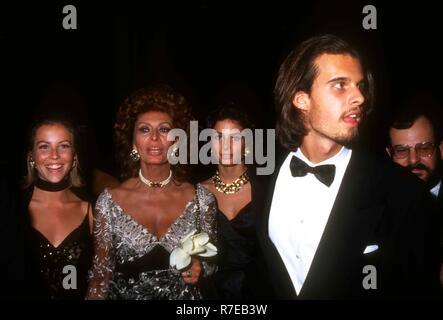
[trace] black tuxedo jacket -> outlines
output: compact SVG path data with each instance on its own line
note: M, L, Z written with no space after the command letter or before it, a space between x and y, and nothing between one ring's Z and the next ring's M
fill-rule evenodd
M253 200L253 207L259 214L259 221L257 225L258 238L265 262L265 271L272 287L267 298L286 299L343 299L435 297L438 291L438 248L437 233L432 226L433 211L430 204L429 193L417 178L403 172L386 159L375 157L358 150L353 150L352 155L315 255L301 291L297 296L285 266L276 248L269 237L268 228L269 215L275 184L281 165L287 154L283 156L274 173L269 179L267 186ZM366 276L374 276L373 272L364 271L365 266L374 266L376 271L376 289L365 289L363 285ZM363 254L367 245L377 245L379 249L368 254ZM286 210L297 210L297 194L293 194L294 205ZM311 195L314 202L316 195Z

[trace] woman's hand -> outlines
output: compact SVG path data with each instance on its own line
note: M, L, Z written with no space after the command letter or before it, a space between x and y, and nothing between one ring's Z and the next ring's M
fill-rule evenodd
M198 259L194 258L192 258L190 267L181 273L181 275L183 278L185 283L190 284L196 284L198 281L202 270L201 263Z

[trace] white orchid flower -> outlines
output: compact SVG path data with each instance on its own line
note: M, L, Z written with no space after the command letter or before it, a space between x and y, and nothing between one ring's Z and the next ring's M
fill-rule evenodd
M196 234L197 230L193 230L186 235L181 241L180 247L175 248L171 253L170 258L170 265L175 268L179 270L186 268L191 262L191 256L195 255L203 257L209 257L217 255L217 248L213 244L209 242L209 236L207 233L203 232Z

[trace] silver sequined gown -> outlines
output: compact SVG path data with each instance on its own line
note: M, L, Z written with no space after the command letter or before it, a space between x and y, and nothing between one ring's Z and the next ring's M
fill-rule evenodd
M187 204L183 212L162 237L158 239L148 231L145 227L134 220L129 214L125 213L117 203L113 201L111 193L106 189L102 192L97 201L94 222L94 237L95 253L89 279L88 299L128 299L132 300L183 299L202 299L200 289L196 286L186 284L178 271L169 266L169 253L180 244L180 240L188 233L196 227L197 215L200 211L200 222L201 230L208 233L213 244L216 237L215 223L216 205L214 196L206 189L197 183L196 194L191 202ZM203 277L207 277L215 272L216 266L208 260L202 261Z

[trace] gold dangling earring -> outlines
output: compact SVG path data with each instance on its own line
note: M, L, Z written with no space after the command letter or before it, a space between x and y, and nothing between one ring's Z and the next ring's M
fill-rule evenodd
M34 169L35 167L35 162L32 157L31 157L29 161L29 165L32 166L30 167Z

